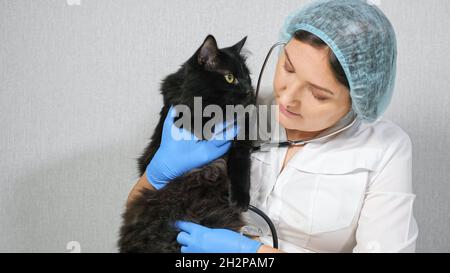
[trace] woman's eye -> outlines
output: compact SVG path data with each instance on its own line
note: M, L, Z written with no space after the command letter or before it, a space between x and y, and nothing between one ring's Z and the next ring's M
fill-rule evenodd
M318 96L313 93L313 97L317 100L319 101L323 101L327 99L327 98L319 96Z
M224 76L226 81L230 84L237 84L238 81L237 80L234 76L233 74L229 73L225 75Z
M319 96L314 96L317 100L321 101L326 100L326 98L318 97Z
M308 86L308 91L312 93L310 94L317 100L321 102L326 100L328 99L327 97L319 96L317 95L319 91L313 86Z

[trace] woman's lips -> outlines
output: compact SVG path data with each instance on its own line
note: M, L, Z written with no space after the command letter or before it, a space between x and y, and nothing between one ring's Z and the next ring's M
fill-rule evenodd
M298 114L291 112L284 107L285 106L279 105L280 112L284 114L286 116L290 118L298 117L302 117L300 116L302 115Z

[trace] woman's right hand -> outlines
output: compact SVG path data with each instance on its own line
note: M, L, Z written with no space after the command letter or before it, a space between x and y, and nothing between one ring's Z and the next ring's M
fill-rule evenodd
M174 124L174 118L176 115L175 107L171 106L166 117L164 122L161 142L160 146L146 169L147 178L149 182L155 189L159 190L172 180L195 168L200 167L218 158L226 153L229 149L231 145L231 141L237 134L239 130L238 125L228 126L225 122L220 126L215 126L215 133L212 139L208 140L200 140L188 130L178 128Z

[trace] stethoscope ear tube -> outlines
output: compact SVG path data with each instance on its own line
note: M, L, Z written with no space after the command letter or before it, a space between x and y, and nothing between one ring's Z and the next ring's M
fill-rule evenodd
M270 48L266 56L260 71L258 78L257 85L255 93L255 97L258 98L258 96L260 88L261 80L267 63L269 58L270 57L273 50L277 47L281 45L286 45L286 42L277 42Z

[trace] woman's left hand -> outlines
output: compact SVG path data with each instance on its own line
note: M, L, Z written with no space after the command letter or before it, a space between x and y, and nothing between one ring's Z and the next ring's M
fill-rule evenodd
M183 221L178 221L174 224L180 231L177 237L177 242L182 245L181 250L182 253L256 253L262 244L243 235L228 229L219 229L209 228L195 223Z

